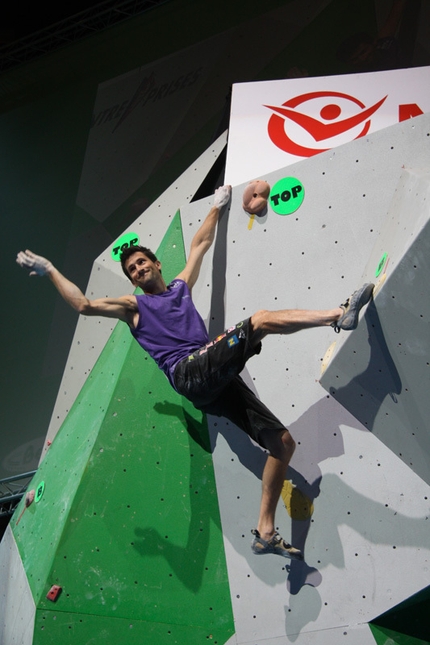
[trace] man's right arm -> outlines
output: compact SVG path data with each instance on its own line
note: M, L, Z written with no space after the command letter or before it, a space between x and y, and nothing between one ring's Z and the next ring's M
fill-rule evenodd
M86 315L107 317L121 320L133 326L135 317L138 311L137 302L135 296L131 295L125 296L118 298L102 298L93 300L89 300L75 284L70 281L55 268L50 261L27 250L19 253L16 260L19 265L26 269L30 270L30 276L47 276L52 282L59 293L68 304L81 314Z
M230 201L231 195L231 185L227 185L219 187L215 190L214 199L214 204L202 224L197 231L192 240L189 254L186 265L183 271L176 277L185 281L191 291L198 278L204 256L212 244L215 236L215 232L221 210Z

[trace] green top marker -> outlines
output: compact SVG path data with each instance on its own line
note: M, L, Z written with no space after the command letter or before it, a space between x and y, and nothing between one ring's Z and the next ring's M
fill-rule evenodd
M288 215L296 211L301 205L303 201L305 192L303 184L297 179L293 177L287 177L278 181L273 187L270 193L269 200L270 205L274 212L280 215Z
M121 254L124 250L130 246L137 245L139 244L139 236L133 232L129 232L120 237L115 243L111 251L111 256L113 260L119 262L120 260Z
M384 254L379 262L378 266L375 273L375 277L379 277L385 265L387 258L387 253L384 253Z
M41 499L43 495L45 487L45 484L43 480L37 487L35 497L35 502L38 503Z

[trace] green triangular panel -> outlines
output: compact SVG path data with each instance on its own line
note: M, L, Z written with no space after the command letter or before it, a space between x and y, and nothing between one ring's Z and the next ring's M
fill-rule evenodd
M370 628L376 627L396 634L396 639L392 641L401 645L406 645L430 644L430 586L429 586L371 621Z
M25 511L18 526L15 521L23 507L21 503L12 522L14 533L37 608L34 643L72 642L102 645L111 642L145 645L172 643L200 644L206 642L225 643L234 632L232 613L215 481L206 420L190 403L175 393L165 377L132 337L126 325L119 322L54 441L31 485L35 490L43 480L45 487L42 497ZM163 264L163 274L169 282L183 267L185 258L179 212L177 213L157 253ZM61 586L62 591L55 604L45 597L53 584Z
M428 640L424 640L396 632L387 628L377 626L370 624L370 628L377 644L378 645L429 645L430 641Z

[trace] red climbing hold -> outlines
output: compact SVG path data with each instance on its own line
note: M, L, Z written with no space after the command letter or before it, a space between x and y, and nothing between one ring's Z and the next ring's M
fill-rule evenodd
M55 602L59 596L62 590L61 586L55 585L53 585L47 595L47 599L52 601Z

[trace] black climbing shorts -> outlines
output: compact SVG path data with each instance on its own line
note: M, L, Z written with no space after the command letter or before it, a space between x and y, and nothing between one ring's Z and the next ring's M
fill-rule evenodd
M256 396L239 375L248 359L261 351L261 342L254 348L249 343L250 322L247 318L229 329L209 343L181 361L175 368L174 378L176 390L191 401L195 407L206 413L227 418L247 433L251 438L264 447L264 441L260 436L261 432L269 430L283 432L286 428Z

